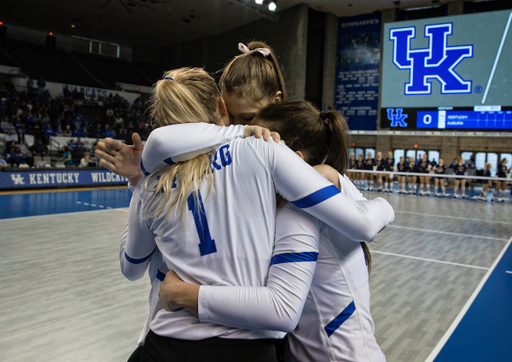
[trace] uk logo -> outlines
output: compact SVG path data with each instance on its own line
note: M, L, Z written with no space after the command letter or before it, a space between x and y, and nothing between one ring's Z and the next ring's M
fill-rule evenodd
M409 70L409 83L405 83L405 95L423 95L432 93L432 85L428 80L437 79L441 85L441 94L464 94L471 93L472 81L463 79L455 70L463 59L473 57L473 45L448 46L448 36L453 35L453 23L444 23L444 24L425 25L424 36L430 40L428 48L411 49L411 40L416 37L416 27L410 27L390 29L389 37L393 44L393 62L398 69Z
M401 108L397 108L395 113L393 108L388 108L387 111L387 117L391 122L390 127L407 127L408 125L404 120L409 117L407 116L409 115L403 114L403 109Z
M11 174L11 179L14 183L14 185L20 185L25 184L24 181L24 177L23 177L19 174Z

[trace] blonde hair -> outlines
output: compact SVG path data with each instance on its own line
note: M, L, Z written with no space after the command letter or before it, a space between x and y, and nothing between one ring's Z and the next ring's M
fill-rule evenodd
M484 172L485 172L492 168L492 165L490 163L486 163L484 168Z
M248 49L253 50L259 48L270 49L270 54L265 57L259 52L255 52L251 54L242 54L236 57L227 64L220 79L219 85L222 92L227 94L246 97L253 101L259 102L264 99L273 99L280 90L283 100L286 100L286 94L285 83L275 54L271 48L265 43L255 41L248 44Z
M221 118L217 108L220 97L220 93L212 77L201 68L181 68L165 73L163 79L158 81L154 86L150 111L155 126L162 126L187 123L208 123L219 124ZM157 216L164 210L171 197L172 185L178 180L177 195L167 210L167 220L174 205L181 206L184 224L188 195L192 192L197 205L199 202L199 189L204 180L208 181L209 191L212 189L213 177L210 166L210 159L212 152L198 156L190 160L165 167L162 171L155 190L148 190L148 184L152 177L148 177L145 184L146 190L154 193L148 206L153 210L147 218ZM158 197L161 193L164 197Z

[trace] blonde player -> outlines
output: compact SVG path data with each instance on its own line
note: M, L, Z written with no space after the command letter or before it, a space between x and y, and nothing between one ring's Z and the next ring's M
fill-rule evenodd
M389 150L388 155L388 156L385 161L385 171L391 172L384 175L384 192L394 193L393 192L393 175L394 174L390 173L394 171L395 158L393 156L393 152ZM388 190L388 186L389 184L389 188Z
M489 178L489 180L482 180L483 188L482 192L480 194L477 199L479 201L486 201L488 196L489 188L492 188L492 182ZM490 170L492 166L490 163L486 163L484 169L484 177L491 177L491 173ZM492 197L492 192L491 195Z
M356 169L357 163L357 161L355 157L355 153L352 153L350 156L348 168L348 170ZM354 184L357 183L357 177L358 177L357 173L347 171L347 175L349 178Z
M314 215L354 241L371 239L392 217L392 209L383 199L355 202L344 196L331 184L306 165L285 146L251 139L242 140L236 139L215 145L216 152L184 162L179 161L196 155L195 148L201 148L201 153L210 148L202 135L214 132L237 132L231 128L225 129L203 124L190 124L158 129L152 133L145 150L149 158L142 157L141 169L147 174L164 164L174 164L148 176L138 184L131 202L127 238L122 257L122 271L130 280L142 277L155 246L159 249L165 261L184 281L215 285L238 285L255 286L262 285L267 276L261 266L270 262L275 209L274 189L299 208ZM158 312L150 324L151 330L146 338L142 360L148 360L150 355L159 361L191 348L190 340L208 340L195 346L196 360L202 360L206 354L210 359L227 361L240 359L244 350L251 348L251 356L244 356L243 360L270 360L268 344L265 340L283 336L269 331L249 331L209 324L197 324L197 317L181 309L175 312ZM208 122L222 124L228 119L219 94L203 94L204 84L214 84L212 79L194 73L192 77L203 95L194 97L203 101L190 108L177 104L193 83L185 74L191 70L179 70L168 73L165 80L159 81L156 86L154 115L161 124L192 121L200 116ZM166 146L175 147L182 153L176 155L161 150ZM189 111L174 116L173 111ZM187 142L197 143L192 148ZM242 250L251 250L249 255Z
M435 197L445 197L446 195L445 184L444 186L445 179L440 177L435 177L434 180L434 193ZM441 158L439 160L439 164L436 166L434 170L437 175L446 173L446 167L444 164L444 160L445 159ZM438 187L441 187L441 193L438 193Z
M455 178L455 182L454 193L453 198L459 198L458 192L459 188L459 185L461 185L461 195L462 199L466 199L465 190L466 179L461 177L459 178ZM457 160L454 171L455 175L462 176L464 176L466 171L466 167L464 163L463 157L459 157Z
M493 201L495 197L497 202L504 202L506 190L507 182L505 181L495 181L495 192L493 196ZM507 166L506 166L508 162L507 158L505 158L501 160L501 161L498 165L498 167L496 177L501 178L506 178L507 168ZM500 187L502 192L502 197L499 196L500 191Z
M168 274L160 293L164 305L170 304L169 309L181 306L199 314L200 320L245 328L273 329L291 331L287 338L286 361L385 361L385 357L374 338L374 324L370 314L368 278L371 260L369 251L364 243L358 243L348 239L291 204L288 204L278 211L276 235L276 249L280 250L282 244L289 242L283 236L295 240L300 240L305 246L313 239L320 245L315 274L298 326L294 330L289 317L298 314L287 299L281 302L284 286L291 284L297 275L298 264L310 264L310 260L306 258L300 259L275 251L266 288L255 288L196 286L181 282L172 272ZM339 114L331 111L326 114L316 111L304 101L270 105L265 108L253 123L269 128L280 133L293 150L313 164L326 158L326 165L322 165L323 172L341 189L342 193L355 200L364 200L363 196L343 173L346 166L341 157L338 162L328 153L335 150L322 147L329 138L332 147L336 147L336 155L346 155L344 130L348 130ZM322 116L333 126L334 139L322 128ZM297 134L297 129L308 128L309 132ZM289 114L293 122L283 118L283 114ZM331 164L339 170L329 168L327 164ZM274 295L273 299L267 298L268 293Z
M407 191L405 190L406 182L406 176L404 175L400 175L398 176L399 182L399 194L407 194ZM405 162L405 158L403 156L399 158L401 159L397 165L397 171L400 172L408 172L408 164Z

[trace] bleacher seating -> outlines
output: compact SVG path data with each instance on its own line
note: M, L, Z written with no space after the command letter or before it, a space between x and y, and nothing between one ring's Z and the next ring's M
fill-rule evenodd
M61 49L53 48L38 44L12 40L6 40L1 44L23 65L22 70L30 74L27 74L37 80L41 75L48 81L94 87L100 87L100 85L76 63L68 53Z
M151 84L131 63L123 59L78 52L73 52L73 56L75 57L83 64L98 78L110 88L115 90L116 82L127 83L137 85L150 86Z
M4 151L6 145L5 138L6 134L4 133L0 133L0 150ZM33 135L29 135L25 134L25 139L27 146L31 146L34 144L35 140Z

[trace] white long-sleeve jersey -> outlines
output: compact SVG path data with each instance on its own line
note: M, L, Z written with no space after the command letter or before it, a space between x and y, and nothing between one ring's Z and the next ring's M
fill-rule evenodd
M262 156L267 157L272 169L271 175L276 192L300 208L324 222L345 235L349 236L355 241L365 241L372 240L381 229L380 224L391 222L394 218L394 211L387 201L382 198L377 198L371 201L356 202L341 194L336 187L325 179L286 146L282 144L276 144L272 139L259 148L263 152ZM141 169L144 174L148 175L164 166L189 159L218 148L222 144L243 136L245 126L241 125L226 127L203 123L191 123L161 127L153 131L148 139L141 158ZM223 152L216 152L212 161L212 169L220 170L219 162L224 161L225 148ZM364 222L365 228L360 228L360 222Z
M372 237L393 218L392 208L383 200L368 202L354 202L333 190L333 186L305 163L285 146L252 138L246 140L234 139L219 147L212 161L215 191L206 198L206 189L201 191L203 198L198 206L190 202L184 230L180 215L172 212L167 221L164 213L148 220L146 206L152 193L145 190L142 179L134 193L130 206L128 235L121 257L121 266L124 275L130 279L136 279L142 277L155 247L159 248L167 268L175 271L184 281L205 285L230 285L261 286L265 285L272 254L275 216L275 191L307 210L322 215L339 228L345 227L355 238L368 239L368 220L374 219L376 228L370 231ZM194 340L218 336L225 338L281 338L283 333L268 331L244 330L205 323L199 324L197 317L186 311L168 312L160 310L152 321L150 327L156 333L163 336ZM173 128L173 134L179 133L178 128ZM196 127L191 134L199 132Z
M161 303L158 295L160 288L160 283L165 279L165 274L169 271L158 248L155 249L148 259L148 274L151 286L150 292L148 297L149 311L148 315L138 340L138 345L144 345L145 339L150 329L150 323L156 315L157 312L164 309ZM125 247L128 236L128 225L127 225L121 241L120 252L120 261L122 264L128 262L125 253ZM136 189L136 186L128 184L128 188L134 193Z
M315 239L319 240L319 251L316 269L303 311L297 326L288 336L286 358L287 362L318 361L366 361L381 362L386 360L374 337L374 325L370 312L370 296L366 260L361 246L293 205L289 204L278 211L276 223L276 250L280 248L280 243L287 240L304 243L313 243ZM290 303L290 297L282 297L294 293L290 289L290 284L298 283L301 288L309 282L309 278L303 279L304 274L297 274L296 269L306 268L306 263L293 263L291 259L278 270L271 266L267 287L271 290L263 293L264 288L252 288L201 286L199 294L199 320L248 328L277 329L282 330L290 328L289 315L295 317L299 303ZM366 200L347 177L340 175L342 193L355 200ZM266 293L277 295L274 299L265 299Z

